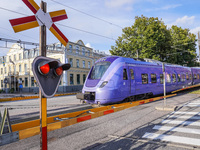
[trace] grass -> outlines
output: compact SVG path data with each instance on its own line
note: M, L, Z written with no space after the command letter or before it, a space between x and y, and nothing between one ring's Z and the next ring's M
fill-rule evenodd
M192 91L191 90L190 94L200 94L200 89L196 89L198 90Z

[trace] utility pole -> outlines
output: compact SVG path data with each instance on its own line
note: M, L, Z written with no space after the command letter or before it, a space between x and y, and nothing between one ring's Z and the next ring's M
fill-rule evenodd
M40 102L40 149L43 150L47 150L48 146L47 148L47 98L45 98L42 94L41 89L39 90ZM46 57L46 27L47 26L43 25L41 26L40 27L40 36L39 51L39 55L42 56ZM41 1L41 5L40 6L41 8L44 12L45 14L47 11L47 6L46 2Z

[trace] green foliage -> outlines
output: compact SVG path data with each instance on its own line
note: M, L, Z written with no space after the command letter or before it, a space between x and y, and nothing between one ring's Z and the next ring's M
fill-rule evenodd
M196 58L196 50L195 46L196 36L188 31L190 29L183 29L180 27L174 26L173 25L171 29L167 29L167 27L162 20L157 19L159 18L150 17L150 18L142 16L140 17L137 16L135 19L135 23L131 27L127 27L122 30L123 31L122 36L118 37L118 40L116 40L116 45L111 47L110 54L115 55L129 57L137 57L137 51L139 58L148 58L171 63L180 64L182 65L187 63L190 67L195 65L194 61ZM180 44L182 46L176 46Z

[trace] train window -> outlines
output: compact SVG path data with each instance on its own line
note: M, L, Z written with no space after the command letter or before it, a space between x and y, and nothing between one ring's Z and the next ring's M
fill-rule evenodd
M142 84L148 84L148 74L142 74Z
M160 84L163 84L163 74L160 74Z
M123 80L128 80L127 71L126 69L123 69Z
M171 83L171 78L170 74L166 74L166 78L168 83Z
M157 83L157 79L156 74L151 74L151 83Z
M182 81L181 80L181 75L179 73L177 77L178 77L178 82Z
M186 79L189 80L189 76L187 72L186 75Z
M192 79L192 75L190 73L189 78L191 81Z
M174 84L176 81L176 75L174 74L172 74L172 80Z
M134 73L133 69L130 69L130 71L131 79L134 80Z
M108 62L104 61L106 62L99 62L95 64L92 70L90 77L90 79L101 79L104 74L110 65L112 63Z
M181 79L182 82L186 81L185 80L185 76L186 75L182 74Z
M197 79L199 79L199 74L197 74Z
M195 73L194 75L194 79L196 79L197 78Z

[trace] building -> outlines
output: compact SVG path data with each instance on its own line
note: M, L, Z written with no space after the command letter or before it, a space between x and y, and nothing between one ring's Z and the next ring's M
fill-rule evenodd
M49 57L60 60L63 63L70 63L71 65L70 70L64 72L63 77L59 85L60 87L73 86L78 86L82 87L89 71L97 59L107 56L104 52L100 52L89 47L85 46L85 45L81 39L76 42L69 42L65 48L61 43L55 43L47 46L47 57ZM39 55L39 48L29 49L25 49L21 47L22 46L18 43L13 45L9 51L6 56L0 56L0 80L1 84L0 89L3 90L19 91L18 87L20 82L22 81L23 89L24 92L32 92L37 89L37 84L34 78L32 70L32 63L35 57ZM67 90L63 90L64 93Z

